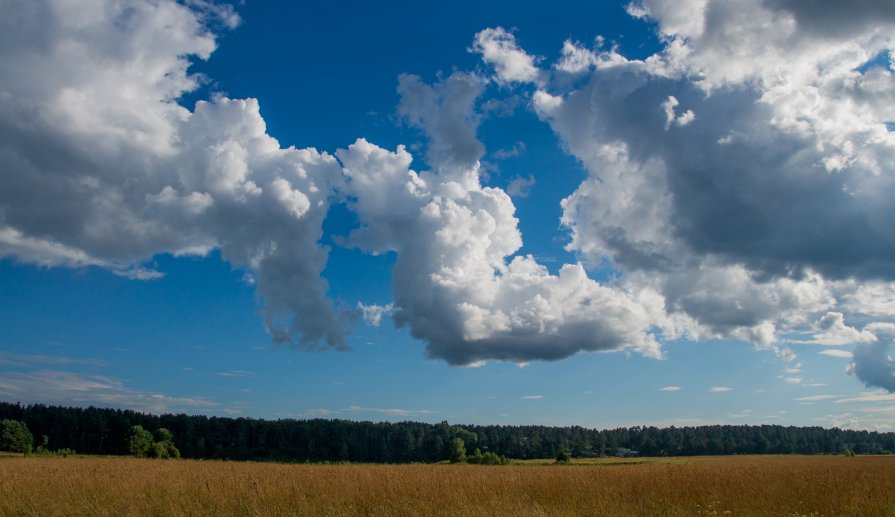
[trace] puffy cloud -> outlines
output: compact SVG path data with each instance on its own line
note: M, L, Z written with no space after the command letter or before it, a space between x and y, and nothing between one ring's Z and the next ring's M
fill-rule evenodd
M874 0L855 0L846 4L832 0L813 0L809 2L790 0L765 0L765 5L786 11L792 14L800 28L808 32L814 33L820 37L847 37L855 32L863 30L868 27L881 27L895 24L895 5L888 2L881 2Z
M397 111L408 123L423 130L430 136L427 157L430 164L434 166L444 166L453 165L461 167L468 167L477 162L484 152L484 147L475 136L480 117L474 109L474 103L485 87L485 81L475 75L455 72L445 80L429 86L416 75L402 74L399 78L398 92L402 97Z
M348 243L371 252L397 251L398 256L393 273L396 324L409 326L413 336L426 341L429 354L463 366L492 358L522 362L534 359L559 359L581 351L632 349L657 358L662 354L656 336L664 318L660 299L650 287L634 290L590 280L581 264L566 264L555 276L530 256L513 256L523 245L512 201L504 190L482 186L478 162L450 159L432 159L434 170L419 172L410 169L411 157L402 146L392 153L361 139L337 154L348 180L345 188L361 226L350 234ZM414 83L417 87L403 90L402 106L415 106L401 111L426 132L431 143L448 141L455 132L453 126L428 123L433 120L460 119L472 124L466 90L453 92L467 100L456 103L445 82L430 86ZM465 134L475 134L475 125L468 125Z
M501 190L480 185L477 165L463 170L453 167L418 173L409 168L411 158L402 147L392 153L362 140L337 153L349 181L346 188L362 226L349 236L348 242L370 252L397 251L398 257L394 268L395 322L409 326L413 336L426 341L429 354L455 364L468 364L487 359L502 359L520 362L535 359L559 359L584 350L614 350L629 347L651 356L660 356L659 345L653 333L654 311L660 312L650 291L630 292L600 284L588 278L581 265L566 265L554 276L530 256L511 257L522 245L511 199Z
M198 86L200 79L188 72L191 59L207 59L216 46L208 25L232 26L239 21L231 9L204 2L99 1L85 4L40 0L12 3L0 23L3 42L0 55L0 157L5 165L0 177L0 252L24 262L72 266L99 265L131 279L153 279L162 275L138 265L158 253L198 254L220 247L224 259L253 271L264 306L263 314L268 329L278 342L344 347L344 331L325 293L327 284L320 276L328 253L317 244L331 195L342 179L338 163L332 156L309 149L283 148L268 134L256 100L219 98L197 104L192 112L175 101Z
M500 27L486 29L476 34L473 45L470 51L481 54L484 61L494 66L496 74L496 79L500 84L515 83L534 83L539 82L540 70L536 67L534 58L518 47L514 35Z
M679 101L674 96L670 96L660 105L666 117L665 125L665 129L668 130L672 123L679 126L687 125L695 119L695 115L691 109L679 115L675 114L675 108L679 105Z
M895 242L892 238L895 138L886 123L895 120L895 83L891 62L893 18L889 10L868 1L845 11L830 2L818 2L812 11L790 1L651 0L629 6L630 14L655 21L666 48L644 61L628 60L617 52L566 41L559 62L545 71L500 27L478 32L471 49L493 66L499 85L535 83L532 105L589 175L563 202L563 223L572 236L569 248L583 259L551 273L533 257L516 255L523 244L510 193L523 194L523 182L504 190L481 185L477 103L488 80L458 71L432 85L411 74L399 77L400 116L426 133L428 171L411 169L412 157L402 146L391 152L360 139L334 156L311 149L283 148L267 131L256 100L219 97L187 109L176 101L202 81L188 71L192 59L207 59L216 47L209 26L232 27L239 21L231 9L202 1L110 0L75 6L58 0L16 1L0 24L0 255L45 265L100 266L132 279L153 279L162 274L140 265L157 253L201 254L217 247L234 266L248 269L256 283L266 327L277 342L343 348L347 315L338 315L326 295L322 224L332 200L346 198L360 224L344 242L371 253L398 252L394 273L394 321L427 343L429 355L457 364L479 364L484 360L560 359L580 351L634 350L658 358L663 338L737 338L774 348L784 336L808 335L817 344L857 344L852 371L867 384L886 387L891 371L885 325L894 319ZM608 284L589 279L584 265L613 273ZM380 306L363 306L371 320L381 318ZM840 22L833 32L823 30L835 18Z
M827 312L814 323L812 327L812 339L801 342L814 344L838 346L851 344L870 343L877 341L877 337L873 333L866 329L860 330L849 326L845 323L843 314L838 312Z
M866 343L875 339L869 331L844 325L845 319L867 323L893 318L890 293L895 277L891 232L895 214L884 200L895 192L895 135L887 129L895 86L890 64L869 67L864 63L892 47L893 21L885 9L862 4L857 13L844 13L848 29L830 38L801 20L819 16L784 2L724 2L700 0L685 3L657 0L630 4L629 14L655 21L666 48L643 61L628 60L611 51L603 56L567 41L556 69L579 73L591 69L589 82L578 88L557 80L532 95L533 106L590 174L563 203L563 223L571 232L570 250L580 253L593 266L621 273L626 286L650 287L662 296L665 309L679 332L694 338L738 338L773 347L784 334L807 333L818 344ZM817 8L843 11L825 3Z

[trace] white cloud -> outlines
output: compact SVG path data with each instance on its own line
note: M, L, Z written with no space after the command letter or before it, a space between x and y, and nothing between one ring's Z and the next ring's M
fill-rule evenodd
M894 15L877 4L853 11L826 4L810 12L791 2L693 0L686 4L659 0L630 4L629 14L656 21L665 49L643 61L616 59L610 67L596 63L595 53L567 41L558 69L590 74L587 84L571 89L559 79L533 94L532 105L589 172L589 177L563 203L563 224L572 232L569 250L581 254L591 265L619 274L628 288L651 287L664 301L663 327L692 339L729 338L747 340L763 347L806 343L836 345L876 342L872 326L895 320L891 296L895 253L886 229L895 224L895 214L884 200L895 193L891 165L895 160L895 136L884 124L894 118L895 76L885 66L861 71L861 64L893 45ZM881 385L890 378L888 365L876 374L858 364L859 377ZM836 36L816 30L817 19L842 19ZM863 329L845 322L863 322Z
M77 365L101 367L108 366L108 362L104 360L88 358L74 358L65 356L53 355L31 354L23 354L10 352L0 351L0 365L9 366L23 367L43 365L52 365L56 366L65 365Z
M846 324L844 314L840 312L829 311L819 318L812 326L812 337L807 340L793 340L792 343L816 344L821 345L838 346L865 343L871 343L877 341L877 337L867 329L859 330Z
M165 274L161 272L138 266L134 266L124 269L113 269L112 271L115 275L134 280L153 280L165 277Z
M284 149L268 134L256 100L219 98L197 104L191 112L175 101L198 86L199 78L187 72L192 59L207 59L217 46L208 26L233 27L239 22L232 8L201 2L125 0L77 4L48 0L37 10L28 2L13 2L0 23L0 32L6 36L0 55L0 154L5 172L0 179L0 254L31 263L76 267L97 265L130 279L151 280L163 275L139 264L159 253L203 254L216 247L233 266L252 269L264 305L262 315L276 342L344 348L344 329L325 294L326 282L320 278L327 252L317 244L328 203L342 175L334 157L311 149Z
M671 125L674 124L678 126L684 126L695 120L695 115L692 110L688 110L678 116L675 112L675 108L679 105L678 99L673 96L669 96L666 100L662 102L660 106L666 118L665 125L665 129L668 130Z
M801 373L802 364L798 363L793 367L784 369L783 372L790 375L795 374Z
M890 393L879 391L881 392L874 392L861 394L860 396L840 399L834 402L838 404L843 403L866 402L882 402L895 401L895 393Z
M513 34L500 27L484 29L475 35L474 42L470 51L481 54L484 61L489 64L494 66L497 80L500 84L538 82L540 71L535 65L535 59L519 48Z
M470 167L477 163L484 152L484 147L476 138L476 130L481 117L474 109L474 103L483 90L486 83L476 75L456 72L434 85L425 84L417 75L404 74L399 77L398 91L401 96L398 112L409 124L424 130L429 137L427 156L430 165L437 167Z
M667 386L659 389L659 391L670 392L676 392L681 390L683 388L676 386Z
M380 325L383 316L389 316L394 312L394 308L393 304L382 305L372 304L364 304L358 301L358 307L364 320L368 325L376 327Z
M542 395L530 395L526 396L521 396L520 398L524 400L539 400L544 398L544 396Z
M227 371L217 372L217 375L225 377L252 377L256 374L252 371L240 370L231 370Z
M350 234L347 243L373 253L396 251L399 255L393 271L396 323L409 326L414 337L426 340L429 354L460 366L488 359L523 362L535 359L559 359L581 351L633 349L651 357L661 356L654 323L662 317L661 303L650 289L629 290L589 280L581 264L566 264L555 276L530 256L513 256L522 244L512 201L504 190L481 186L478 163L442 156L430 157L434 170L419 172L410 169L411 157L402 146L393 153L361 140L336 153L347 177L346 193L351 197L350 207L357 215L361 226ZM431 145L438 142L455 141L454 134L474 135L477 118L468 114L472 103L465 90L451 90L447 84L425 85L414 79L414 87L403 89L402 112L427 133ZM431 122L435 120L463 120L463 131ZM463 96L463 102L453 100L455 94ZM458 148L439 144L439 148Z
M526 179L526 177L518 176L510 180L506 189L507 194L515 198L525 198L530 194L531 188L535 185L536 181L533 175L529 175Z
M726 387L713 387L709 389L709 392L715 393L726 392L732 391L732 388Z
M431 410L412 410L397 408L375 408L352 405L344 410L344 412L357 413L378 414L393 417L408 417L433 414Z
M795 401L816 401L832 399L838 397L835 395L815 395L813 396L809 396L799 397L792 399Z
M345 349L345 314L336 314L322 276L328 253L319 243L330 202L347 197L361 224L345 242L371 253L398 252L394 268L395 322L426 342L429 355L460 365L495 359L518 361L559 359L581 351L633 350L660 358L662 339L742 338L763 347L800 343L780 336L808 335L801 343L856 346L851 371L866 384L894 389L887 325L894 321L895 240L889 238L895 220L890 201L895 191L895 136L884 123L895 120L895 76L885 66L862 70L861 64L891 48L895 17L879 3L844 11L831 2L810 10L787 0L731 2L650 0L628 6L629 14L655 21L665 48L642 62L568 41L549 75L502 27L476 33L472 49L494 68L499 85L535 83L532 105L588 171L588 177L562 203L562 223L572 234L568 249L586 261L549 271L533 257L516 255L523 245L513 202L504 190L481 185L477 103L487 80L458 71L430 86L411 74L399 78L400 116L426 133L428 170L414 171L404 146L390 152L360 139L335 157L313 149L284 148L268 134L257 100L218 97L187 110L175 101L200 83L189 71L190 60L208 58L217 46L208 21L230 28L239 22L232 9L204 2L110 0L78 5L48 0L46 18L21 2L0 23L7 44L0 48L0 213L0 255L35 264L104 267L127 278L152 279L163 274L143 265L157 253L204 254L217 247L233 266L249 269L263 303L262 317L275 342ZM606 284L587 276L585 265L613 273ZM573 88L569 74L591 75ZM522 182L506 189L523 195Z
M832 349L827 350L822 350L818 352L820 355L824 355L832 357L840 358L844 358L851 359L853 356L852 352L846 350Z
M504 160L517 157L521 155L525 152L526 148L525 142L518 141L513 144L513 146L507 149L500 149L490 154L496 160Z
M152 392L146 392L129 389L119 380L107 376L52 370L35 370L27 372L5 371L0 376L0 396L5 400L13 400L25 403L50 403L62 405L111 407L156 413L186 411L196 411L202 409L219 407L218 403L202 397L181 397Z

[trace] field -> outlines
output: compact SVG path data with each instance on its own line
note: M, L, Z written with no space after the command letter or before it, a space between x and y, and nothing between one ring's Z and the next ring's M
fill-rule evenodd
M146 460L108 457L0 457L0 515L523 515L895 515L895 457L740 456L673 459L593 460L562 466L531 462L507 466L437 465L293 465L256 463Z

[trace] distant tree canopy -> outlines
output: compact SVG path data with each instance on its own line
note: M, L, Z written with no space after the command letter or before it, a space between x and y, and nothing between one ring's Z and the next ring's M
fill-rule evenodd
M20 421L9 419L5 419L0 422L0 450L12 452L16 452L28 454L31 453L33 444L33 437L26 424Z
M637 427L602 430L577 427L451 425L446 422L432 424L415 422L379 423L342 420L269 420L179 415L150 415L128 410L27 405L0 402L0 418L22 422L38 436L47 435L54 448L74 449L83 454L133 454L131 428L139 425L149 436L151 451L140 448L147 442L137 439L138 448L148 456L165 454L155 444L168 443L186 458L291 461L344 461L389 463L446 461L459 456L454 440L461 439L466 462L476 462L473 450L516 459L556 459L561 451L568 451L572 457L590 457L617 453L619 448L633 449L643 456L682 456L716 454L843 454L847 449L859 454L875 454L895 451L895 434L866 431L766 425L757 426ZM176 456L173 449L165 448L169 456Z

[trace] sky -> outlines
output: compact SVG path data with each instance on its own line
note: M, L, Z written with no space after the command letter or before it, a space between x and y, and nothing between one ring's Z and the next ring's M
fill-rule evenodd
M714 0L607 2L374 3L218 2L203 0L0 0L0 364L0 400L228 416L587 426L773 424L895 430L895 208L895 4L877 1Z

